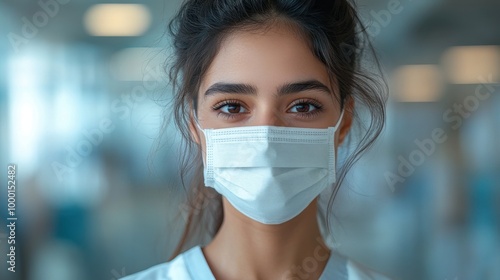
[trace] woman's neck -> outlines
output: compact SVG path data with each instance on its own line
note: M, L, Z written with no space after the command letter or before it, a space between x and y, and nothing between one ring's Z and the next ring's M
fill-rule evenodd
M243 275L245 279L318 279L325 267L330 253L321 236L317 220L317 203L315 199L300 215L285 223L277 225L265 225L248 218L236 210L227 200L223 197L224 220L218 232L210 244L203 248L204 255L216 279L241 279Z

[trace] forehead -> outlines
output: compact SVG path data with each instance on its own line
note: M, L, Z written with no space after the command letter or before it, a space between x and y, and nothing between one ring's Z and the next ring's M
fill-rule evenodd
M325 66L313 53L308 40L298 29L287 24L281 24L277 23L263 28L248 30L236 30L227 35L221 43L219 51L212 62L202 81L200 89L201 92L212 84L219 82L232 82L252 84L259 89L266 89L281 84L298 80L315 79L329 85L328 71Z

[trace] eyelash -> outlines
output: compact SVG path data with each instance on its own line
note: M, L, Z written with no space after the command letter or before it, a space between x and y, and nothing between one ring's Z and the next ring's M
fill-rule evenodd
M316 109L310 112L304 113L296 113L303 117L308 118L314 117L315 116L321 112L322 112L323 108L323 106L317 101L313 99L308 99L310 100L304 99L300 99L293 103L291 107L295 107L293 106L304 104L312 105L317 108Z
M218 103L212 107L213 111L218 111L217 117L221 116L227 119L231 119L236 117L237 114L228 114L218 110L227 105L234 105L243 106L242 102L241 102L237 100L231 100L227 99L229 100L224 100Z
M301 99L296 101L291 105L292 108L293 106L305 104L312 105L317 108L316 109L310 112L304 113L295 113L305 118L310 118L315 116L320 113L323 109L323 107L318 101L310 99L310 100L305 99ZM232 100L228 99L220 102L214 105L212 108L213 111L217 111L217 117L221 116L227 119L231 119L237 117L235 116L239 114L229 114L219 111L221 108L227 105L232 105L243 106L243 103L237 100Z

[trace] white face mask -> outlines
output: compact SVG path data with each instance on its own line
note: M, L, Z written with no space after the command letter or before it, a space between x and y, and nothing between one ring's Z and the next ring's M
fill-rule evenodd
M202 129L206 140L206 159L204 163L204 181L206 186L213 188L227 199L234 208L250 218L264 224L281 224L293 218L299 214L326 188L336 182L335 165L336 161L334 141L335 132L343 117L343 110L336 126L324 129L266 126L253 126L216 129Z

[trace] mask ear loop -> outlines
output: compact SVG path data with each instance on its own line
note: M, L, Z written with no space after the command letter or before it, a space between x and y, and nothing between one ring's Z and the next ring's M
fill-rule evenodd
M343 118L344 113L344 109L342 109L340 116L336 124L332 129L330 126L328 137L329 137L328 141L331 145L330 149L329 162L329 183L332 184L336 182L336 152L334 146L335 133L340 125L341 122Z
M345 111L346 110L342 109L340 116L335 126L333 127L335 127L334 132L337 131L338 128L343 118L343 116Z
M214 142L210 141L211 135L211 129L205 130L202 128L197 116L197 112L195 111L193 115L194 120L196 125L201 131L205 136L206 150L206 155L204 159L202 156L203 163L204 169L203 167L204 182L205 186L213 185L214 178L213 171L213 143Z
M209 142L207 139L209 137L205 131L201 126L198 119L196 110L193 115L193 118L195 123L199 130L201 130L202 134L204 134L206 139L206 144L207 152L206 157L208 158L210 153L212 152L208 150L211 150ZM213 173L212 168L214 167L209 166L207 167L206 163L206 159L202 157L203 163L203 165L207 168L204 168L204 179L206 184L207 180L206 178L211 178L213 177ZM201 142L201 138L199 138L200 140Z

